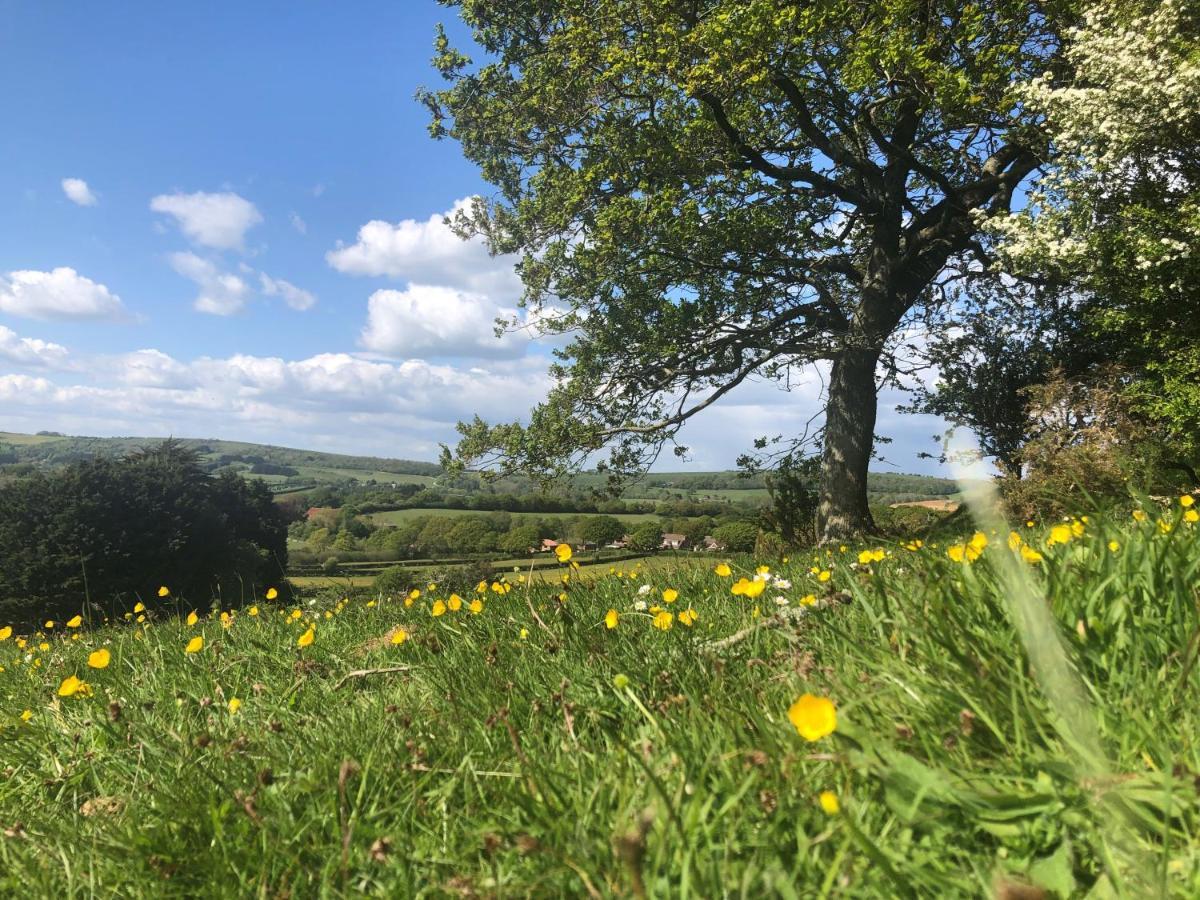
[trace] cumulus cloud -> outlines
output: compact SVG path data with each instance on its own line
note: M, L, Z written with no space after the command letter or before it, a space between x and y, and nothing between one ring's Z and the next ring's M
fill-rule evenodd
M8 363L33 368L56 368L64 365L69 354L67 348L62 345L33 338L23 338L7 327L0 325L0 359Z
M299 311L304 311L312 308L317 302L316 296L310 292L281 279L274 279L264 273L259 273L260 282L262 293L268 296L280 296L288 306Z
M368 301L368 318L359 340L363 348L393 357L411 357L415 356L510 357L522 355L529 340L522 334L506 334L500 338L495 337L495 321L498 315L507 320L516 315L517 309L498 307L486 297L448 287L414 284L403 290L384 289L373 292Z
M167 354L155 349L144 349L120 355L110 360L107 367L116 381L122 384L139 387L176 388L194 386L194 379L188 367Z
M289 219L292 226L296 231L302 235L307 234L307 224L303 218L297 213L293 211L290 215Z
M481 239L461 240L444 222L445 216L452 216L471 201L462 198L447 213L434 215L424 221L406 219L394 224L379 220L371 221L361 227L355 243L332 250L326 256L328 263L339 272L351 275L392 277L419 284L437 284L491 297L495 301L515 302L521 291L521 283L513 268L518 259L514 256L491 256Z
M126 318L126 311L119 297L105 286L80 275L71 267L58 267L49 272L33 270L17 270L0 277L0 312L37 319L52 320L118 320Z
M440 444L455 442L455 423L479 413L492 421L522 420L551 387L544 360L529 356L466 366L420 360L389 362L342 353L324 353L298 359L249 355L181 360L153 348L79 360L67 370L50 367L25 374L0 374L0 402L8 429L26 431L49 429L76 434L217 437L344 452L435 459ZM686 425L679 441L693 449L691 459L682 462L666 451L658 464L660 469L729 469L738 454L750 448L755 437L798 434L821 409L822 372L812 368L807 379L793 379L790 393L771 380L748 383ZM893 390L882 393L877 431L896 440L880 448L887 460L873 465L876 470L939 472L938 466L916 454L938 449L930 436L946 427L938 418L897 415L895 405L902 397ZM62 358L63 351L19 344L20 339L0 332L0 359L16 341L21 353Z
M179 274L195 283L200 288L193 305L196 310L204 313L225 316L242 311L251 292L249 287L241 277L221 270L213 263L190 252L175 252L168 257L171 266Z
M172 217L188 239L197 244L218 249L241 249L248 229L264 220L254 204L233 192L210 193L196 192L191 194L178 193L157 195L149 202L152 210Z
M20 430L54 429L71 433L161 435L233 438L346 452L433 459L441 442L454 441L454 423L484 409L503 419L521 417L549 388L544 364L528 360L501 361L485 368L438 365L416 359L394 364L330 352L296 360L244 355L183 361L152 348L129 353L91 359L68 384L32 375L0 374L0 404L4 405L6 426Z
M60 181L64 193L71 201L81 206L94 206L97 202L97 198L85 180L77 178L65 178Z
M815 434L823 424L824 392L828 378L829 364L823 362L793 373L788 391L780 382L767 379L751 380L690 420L680 431L677 442L689 448L689 457L682 463L665 450L658 468L703 471L731 468L739 454L752 450L754 438L782 435L786 440L804 433ZM871 464L872 471L883 471L945 474L945 470L934 462L920 457L920 453L937 453L941 447L932 437L946 431L947 423L938 416L902 414L897 408L909 399L906 392L888 387L879 394L876 433L892 441L876 445L880 458Z

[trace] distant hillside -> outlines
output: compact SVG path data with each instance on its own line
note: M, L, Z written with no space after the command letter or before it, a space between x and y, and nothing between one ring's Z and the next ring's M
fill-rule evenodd
M284 491L350 480L385 482L431 483L442 471L439 465L423 461L348 455L216 439L180 439L180 443L198 452L205 468L212 472L228 469L272 483L275 490ZM120 456L160 442L162 438L138 437L101 438L42 433L31 435L0 432L0 468L52 468L82 460L106 456Z
M198 452L205 467L210 473L230 469L246 477L262 479L280 494L345 482L430 485L443 474L438 464L422 461L341 454L216 439L180 439L180 443ZM0 474L15 474L33 467L46 469L100 456L120 456L159 442L162 438L140 437L95 438L43 432L35 435L0 432ZM675 499L733 501L755 504L767 502L763 475L747 478L733 470L706 472L653 472L629 484L622 495L628 499L668 500ZM871 472L867 478L871 501L883 503L949 498L959 490L954 480L922 475ZM468 495L481 491L494 494L526 494L539 490L528 478L510 477L484 483L478 475L466 474L440 486L454 493ZM571 489L582 491L601 488L607 479L595 473L582 473L571 479Z

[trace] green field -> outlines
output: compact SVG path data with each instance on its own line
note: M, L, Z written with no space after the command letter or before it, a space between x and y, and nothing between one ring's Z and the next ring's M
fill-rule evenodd
M0 431L0 443L4 443L11 444L15 446L34 446L48 443L52 443L61 439L59 437L51 435L35 435L6 432Z
M195 626L151 608L146 624L6 637L0 644L0 811L0 893L9 896L527 896L1188 897L1200 895L1200 762L1197 645L1200 541L1178 507L1137 524L1091 517L1073 528L1023 530L1030 562L1009 551L1003 530L968 547L880 545L878 559L860 562L856 548L770 565L789 581L752 598L730 594L733 578L753 576L755 560L736 561L732 579L663 557L635 578L610 576L486 591L479 615L462 608L434 617L436 596L380 603L336 588L286 607L264 601L227 622L202 617ZM782 622L776 596L809 615ZM1015 884L1041 884L1043 893L1013 894ZM88 667L94 651L110 654L106 668Z
M736 503L745 502L762 504L769 500L769 492L764 488L748 488L744 489L721 489L705 490L690 492L694 498L711 498L719 500L726 500Z
M411 508L370 514L363 517L378 525L397 524L411 519L432 516L489 515L487 511L444 508L423 509ZM608 514L571 512L563 513L540 513L512 512L507 514L517 520L526 519L538 520ZM659 515L644 513L642 514L613 514L615 518L632 525L649 520L659 520Z
M276 475L261 475L245 472L245 477L258 479L271 483L281 483L291 479L301 479L324 483L353 479L363 482L374 480L382 484L408 484L431 485L436 481L433 477L421 475L398 474L380 470L370 470L309 466L294 466L298 474L294 476Z

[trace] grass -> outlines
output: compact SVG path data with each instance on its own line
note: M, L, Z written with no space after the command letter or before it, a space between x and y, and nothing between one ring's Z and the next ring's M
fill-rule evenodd
M623 577L627 571L652 572L662 570L679 570L700 566L710 566L712 562L709 557L694 558L683 555L664 554L617 562L581 560L582 564L578 570L570 573L571 581L587 581L621 572ZM498 575L504 575L515 582L523 576L531 577L535 582L560 584L563 572L562 568L546 565L550 561L545 557L539 557L537 566L530 571L530 559L526 557L491 561L487 563ZM304 590L323 589L370 588L374 581L374 575L362 575L353 572L352 564L346 564L346 570L332 575L291 575L288 580L295 588ZM426 580L435 572L442 571L447 567L435 563L410 566L403 562L393 564L411 569L414 585ZM378 564L381 568L388 568L389 564Z
M275 602L235 613L228 628L211 616L191 627L169 614L65 636L61 629L0 643L0 827L0 894L19 896L599 896L970 897L995 895L1007 882L1038 883L1052 896L1200 895L1199 732L1196 655L1200 542L1179 508L1127 524L1093 518L1052 545L1045 529L1021 529L1043 560L1021 562L998 531L974 561L953 562L944 546L887 545L882 559L859 564L856 548L770 564L787 581L752 599L730 595L730 582L703 566L669 566L574 584L522 585L484 594L484 610L431 616L429 591L411 606L330 592L301 599L299 619ZM1079 697L1064 700L1029 666L1005 594L1022 585L1049 611ZM788 708L805 692L836 703L837 731L809 742L789 723ZM670 611L694 608L697 622L659 631L639 602L656 602L666 586L680 592ZM776 595L810 612L785 627L757 629L776 608ZM72 673L91 682L92 695L56 696L59 683ZM108 668L89 670L87 655L99 647L112 652ZM817 800L823 790L837 796L841 811L829 815ZM735 561L734 577L754 575L753 560ZM708 643L740 633L746 638L720 649ZM602 624L610 607L621 614L615 630ZM200 634L206 646L191 655L183 647ZM395 646L388 637L402 625L408 640Z

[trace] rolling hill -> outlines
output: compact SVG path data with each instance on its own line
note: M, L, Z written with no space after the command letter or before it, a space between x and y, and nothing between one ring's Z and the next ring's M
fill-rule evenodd
M443 471L438 464L426 461L341 454L229 440L186 438L178 441L197 452L207 470L214 472L229 468L247 477L267 481L277 493L288 493L325 485L351 482L433 486ZM92 437L43 432L34 435L0 431L0 477L35 469L50 469L88 458L123 455L162 441L162 437ZM623 495L628 499L736 500L758 504L768 500L762 475L746 478L734 470L707 472L654 472L628 485ZM873 503L948 498L959 490L954 480L925 475L874 472L869 475L869 489ZM490 493L528 493L531 484L524 478L503 478L487 487ZM582 491L603 486L604 478L595 473L582 473L574 477L571 487ZM455 493L471 494L478 484L478 476L466 475L445 486Z

